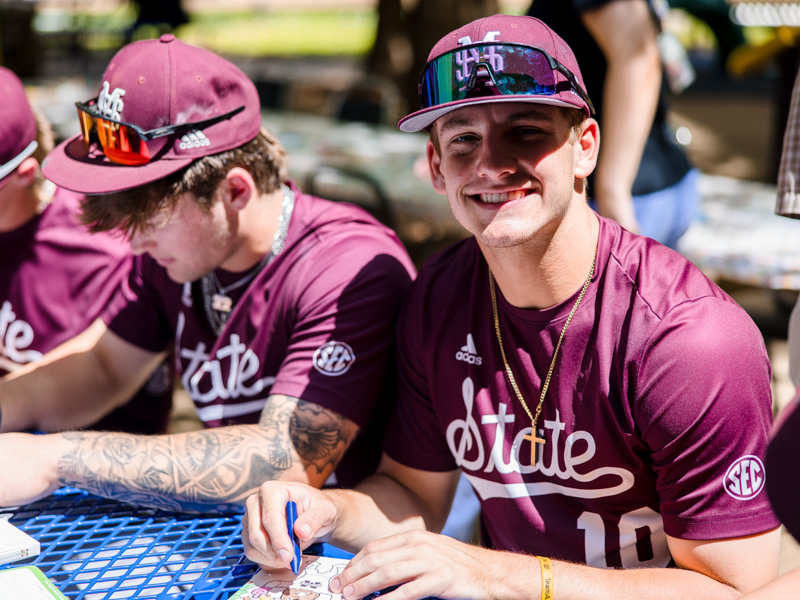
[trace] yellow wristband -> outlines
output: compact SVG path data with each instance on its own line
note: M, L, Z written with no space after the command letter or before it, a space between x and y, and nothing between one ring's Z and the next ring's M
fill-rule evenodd
M553 577L553 570L551 558L538 556L536 557L540 563L542 576L542 583L541 600L553 600L554 596Z

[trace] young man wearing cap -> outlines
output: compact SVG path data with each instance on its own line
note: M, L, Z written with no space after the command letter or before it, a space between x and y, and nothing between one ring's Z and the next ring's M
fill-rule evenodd
M771 423L770 367L759 331L741 308L680 255L589 210L585 182L597 162L599 134L574 56L568 46L541 21L528 17L495 16L475 21L447 35L434 47L419 83L423 109L401 120L401 130L429 129L428 159L434 188L447 196L456 217L472 234L423 266L404 306L398 329L399 397L378 473L353 490L320 491L296 484L267 482L248 500L243 532L248 557L269 567L287 565L292 546L280 508L290 499L300 507L294 530L303 546L320 538L359 552L330 588L350 599L402 583L385 598L648 598L728 598L762 584L777 575L779 527L765 496L762 457ZM460 468L481 499L483 540L490 549L467 545L434 533L444 521Z
M123 230L136 257L129 276L89 332L70 341L20 377L15 374L0 383L0 428L7 433L34 427L47 430L70 412L89 406L113 406L172 350L180 378L207 430L161 436L135 436L77 431L45 436L10 433L0 435L0 455L20 458L0 464L0 505L25 503L66 483L109 497L178 510L241 509L245 498L265 479L290 479L321 487L334 472L339 485L351 485L373 471L380 456L380 414L389 401L384 391L393 354L396 317L415 270L396 235L358 208L306 196L286 180L286 155L279 143L261 127L260 105L255 86L233 63L167 35L158 40L138 41L121 49L108 64L97 98L77 105L83 133L57 147L44 162L44 174L61 186L86 194L82 217L96 230Z
M107 233L92 235L79 219L79 196L52 184L41 175L40 163L53 146L53 136L48 122L30 107L22 82L12 71L0 66L0 376L19 369L88 328L100 313L132 258L125 237ZM111 429L136 433L161 433L166 431L172 402L173 374L170 364L165 361L128 403L110 412L99 407L67 414L54 428L61 429L72 427Z

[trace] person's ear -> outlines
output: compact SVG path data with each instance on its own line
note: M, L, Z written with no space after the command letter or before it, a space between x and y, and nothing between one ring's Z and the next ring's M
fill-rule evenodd
M599 152L600 136L599 127L597 121L592 118L588 118L582 123L580 132L575 147L575 177L583 179L587 178L594 170L596 166Z
M28 157L21 162L20 164L10 176L13 180L13 184L20 188L27 188L33 184L39 172L39 163L34 157Z
M222 184L223 198L233 210L239 211L243 210L250 200L258 194L257 188L254 180L251 174L246 169L239 167L234 167L228 171Z
M441 171L441 158L439 154L436 150L432 142L429 140L426 147L426 151L430 175L433 187L435 191L441 194L446 194L446 190L444 182L444 177Z

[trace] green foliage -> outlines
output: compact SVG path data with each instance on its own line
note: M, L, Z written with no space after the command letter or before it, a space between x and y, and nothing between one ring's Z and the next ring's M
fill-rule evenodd
M377 23L377 16L374 10L317 10L295 11L284 10L206 13L191 15L191 22L183 26L176 32L179 37L189 43L206 47L217 52L253 56L286 55L363 55L369 51L374 41Z
M249 56L364 55L370 50L374 41L377 27L377 11L366 8L362 9L274 10L218 10L190 14L190 22L175 31L176 35L188 43L208 48L219 53ZM133 24L136 17L135 10L127 4L115 11L104 13L89 13L78 11L48 9L38 12L34 21L34 30L49 36L79 32L82 45L89 50L112 50L121 44L125 30ZM133 40L153 38L165 32L165 28L153 25L142 25L133 32Z

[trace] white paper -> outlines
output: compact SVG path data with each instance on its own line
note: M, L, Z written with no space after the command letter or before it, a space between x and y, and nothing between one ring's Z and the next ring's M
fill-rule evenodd
M56 590L52 584L36 566L27 566L4 570L0 570L0 600L62 600L66 597Z
M6 520L0 520L0 564L5 564L33 556L37 556L40 552L40 546L39 542Z

